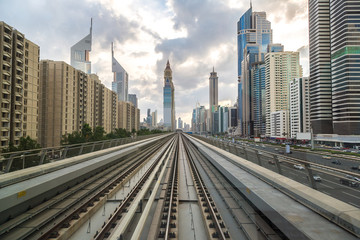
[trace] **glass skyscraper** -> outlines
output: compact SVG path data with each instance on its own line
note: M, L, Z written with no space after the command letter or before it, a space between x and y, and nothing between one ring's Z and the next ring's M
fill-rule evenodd
M360 40L360 1L356 0L309 0L309 25L310 79L311 123L314 133L319 134L360 135Z
M238 115L240 122L243 135L249 136L253 135L253 121L251 105L252 98L251 94L253 85L250 76L251 67L254 62L263 61L264 55L267 51L268 44L272 43L272 36L271 23L266 18L266 12L252 12L252 8L251 6L241 17L237 24L237 28L238 62Z
M167 63L166 67L164 71L164 78L163 97L163 101L164 113L163 111L164 119L164 127L168 128L170 130L174 131L176 127L175 124L175 117L174 86L172 80L172 70L171 70L169 61L167 61Z
M90 33L77 43L71 47L71 66L72 66L77 69L89 74L91 73L91 63L89 55L90 50L91 52L92 38L92 18L91 21Z
M119 102L120 101L128 101L128 74L126 71L114 57L113 42L111 46L112 56L112 71L114 75L113 78L112 87L112 91L116 92L118 97Z

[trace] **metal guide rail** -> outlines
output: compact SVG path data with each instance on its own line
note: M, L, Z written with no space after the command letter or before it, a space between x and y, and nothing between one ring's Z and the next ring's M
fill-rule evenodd
M211 238L226 239L230 239L229 233L215 205L215 203L211 197L202 179L194 162L195 157L193 152L191 150L188 145L188 141L183 135L182 138L188 161L190 164L192 175L197 187L196 187L202 208L206 223L207 223L208 231ZM215 228L215 231L211 230Z
M110 217L106 223L102 227L99 231L97 231L94 237L95 240L98 240L106 238L121 239L123 238L123 235L126 230L127 225L123 228L119 229L119 225L126 216L123 216L128 213L128 209L133 203L134 205L134 200L137 194L138 194L142 187L149 178L149 177L153 172L156 167L160 164L162 164L161 159L163 159L160 155L152 164L148 170L144 174L120 205ZM162 155L169 155L169 150L173 148L176 142L173 136L172 140L165 145L166 152ZM117 233L120 232L120 234Z
M175 150L169 177L167 181L167 191L163 211L164 213L161 218L162 218L159 231L158 238L163 238L166 240L170 238L177 238L177 233L176 228L177 230L178 210L178 162L179 154L179 144L177 144Z
M355 239L360 236L359 225L360 221L359 209L301 184L297 182L261 167L242 158L231 154L229 150L214 149L211 145L189 136L188 137L191 141L228 180L234 183L234 187L243 195L278 227L285 235L291 239ZM297 216L296 220L292 216ZM331 230L331 234L327 234Z
M274 231L272 228L260 214L247 202L247 200L234 190L234 189L231 185L222 175L195 147L190 141L189 146L194 154L195 159L197 159L199 163L211 180L216 191L221 192L226 191L226 193L220 193L221 197L225 204L232 217L236 222L238 226L245 235L247 239L268 239L277 240L285 238L282 233ZM220 190L218 185L216 184L221 185ZM236 205L233 205L235 201Z
M35 211L30 210L31 214L24 214L3 224L0 228L0 233L1 239L26 239L32 236L36 238L45 239L56 237L59 238L60 236L59 232L67 232L62 230L72 228L75 220L80 220L80 216L91 209L96 208L97 204L101 203L106 196L109 195L111 190L118 188L123 185L126 179L135 171L144 164L143 160L148 158L153 154L161 147L165 140L159 142L155 145L151 145L145 148L143 152L136 152L133 156L128 158L113 165L73 187L37 207ZM64 201L68 204L60 207ZM36 227L24 227L28 225ZM50 214L46 213L49 211L53 212ZM89 189L87 186L91 186ZM83 190L88 189L88 191Z

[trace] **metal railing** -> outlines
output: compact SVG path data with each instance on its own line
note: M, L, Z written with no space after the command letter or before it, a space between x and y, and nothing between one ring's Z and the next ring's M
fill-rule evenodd
M148 138L155 137L162 134L154 134L152 135L148 135L124 138L120 138L100 141L92 142L88 142L76 144L68 145L46 148L36 149L16 152L2 153L0 155L0 174L11 172L31 167L48 163L61 160L68 158L109 148L114 147L133 142L143 140Z
M191 135L205 142L215 146L233 154L239 156L260 166L262 166L274 171L284 176L291 177L285 173L289 172L284 167L292 168L296 169L295 165L297 165L297 170L305 170L305 174L307 175L307 183L311 187L317 190L317 182L314 177L318 175L313 172L317 172L329 175L341 179L349 175L360 178L360 174L324 165L316 163L309 161L269 152L262 150L261 151L255 148L252 148L248 146L242 146L238 144L233 143L210 137L206 137L198 135ZM356 180L348 180L354 182L356 186L360 185Z

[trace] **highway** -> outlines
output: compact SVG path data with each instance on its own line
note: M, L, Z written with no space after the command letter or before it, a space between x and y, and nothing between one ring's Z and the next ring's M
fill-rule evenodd
M276 155L281 162L280 164L281 172L284 176L288 177L303 184L311 187L307 171L294 168L296 158L304 161L334 168L334 171L330 171L314 165L311 169L313 175L320 176L321 180L320 182L314 181L316 189L328 195L357 207L360 208L360 187L351 187L340 183L340 179L348 175L355 176L360 173L359 171L351 170L351 166L353 166L360 163L359 161L338 157L334 157L329 154L327 155L320 155L316 153L298 151L291 149L292 153L290 154L279 154L279 150L285 151L284 145L275 146L261 143L249 143L244 141L240 143L234 143L241 149L246 149L246 155L244 151L240 151L239 156L243 157L259 165L258 157L254 150L258 150L262 166L275 172L279 172L272 156ZM335 160L339 160L343 164L339 165L330 163ZM346 174L341 172L337 172L336 169L340 169L349 172ZM331 156L332 159L326 159L322 156Z

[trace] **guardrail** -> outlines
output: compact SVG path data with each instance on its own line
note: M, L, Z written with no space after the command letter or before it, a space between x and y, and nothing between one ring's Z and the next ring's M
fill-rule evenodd
M351 175L351 176L360 178L360 174L316 163L283 155L273 153L262 150L260 151L257 149L246 146L240 146L236 144L219 140L214 138L197 135L192 135L192 136L224 150L257 164L263 166L265 162L274 166L277 173L284 175L283 166L279 163L285 162L290 163L295 169L295 165L298 165L298 169L306 171L309 186L317 190L317 185L314 176L316 176L313 171L324 173L339 178L341 184L341 179L344 179L346 175ZM348 179L349 183L349 186L359 186L360 182L356 181L357 180ZM249 155L255 155L255 157L249 157Z
M148 135L124 138L113 139L93 142L89 142L76 144L45 148L29 150L17 152L1 153L0 156L0 174L6 173L48 163L61 160L72 157L105 149L118 146L129 143L142 140L149 138L154 137L161 135L162 134L154 134L152 135Z

